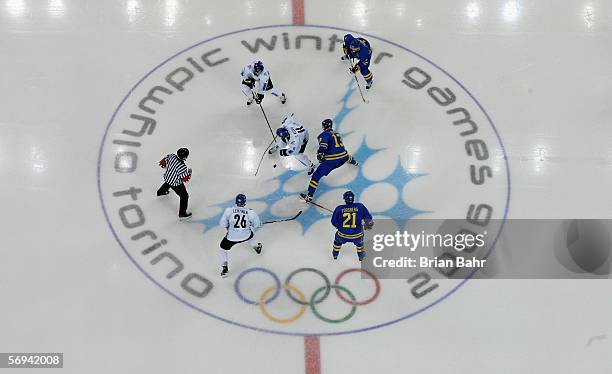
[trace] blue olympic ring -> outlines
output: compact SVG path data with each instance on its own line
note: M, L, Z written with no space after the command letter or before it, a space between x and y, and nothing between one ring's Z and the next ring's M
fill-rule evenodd
M257 271L261 271L266 273L270 275L274 279L275 285L275 290L272 296L263 303L267 304L275 300L279 295L282 287L281 286L280 280L276 274L269 270L261 267L257 267L255 268L251 268L246 270L239 275L234 284L234 288L236 293L243 302L253 305L257 305L260 303L257 301L253 301L243 296L243 295L239 288L240 282L244 276L252 272Z

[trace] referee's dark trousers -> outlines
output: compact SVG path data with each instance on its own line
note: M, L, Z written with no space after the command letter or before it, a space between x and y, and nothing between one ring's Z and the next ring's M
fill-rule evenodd
M183 182L177 186L170 186L168 183L164 182L162 186L157 190L157 196L161 196L167 194L170 188L180 197L179 211L179 215L182 216L187 214L188 201L189 197L188 193Z

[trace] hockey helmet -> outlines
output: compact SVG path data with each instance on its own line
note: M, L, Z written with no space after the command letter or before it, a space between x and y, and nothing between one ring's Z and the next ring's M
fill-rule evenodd
M322 122L322 127L325 131L326 130L332 129L333 123L331 119L324 119Z
M343 198L346 204L350 204L354 203L355 196L353 192L349 190L350 191L346 191L343 195Z
M253 70L256 76L262 73L264 67L262 62L261 61L257 61L254 63Z
M246 204L246 199L247 199L245 195L243 194L238 194L235 199L235 201L236 205L240 207L244 207Z
M281 127L276 130L277 137L278 136L282 138L289 138L290 135L288 130L284 127Z

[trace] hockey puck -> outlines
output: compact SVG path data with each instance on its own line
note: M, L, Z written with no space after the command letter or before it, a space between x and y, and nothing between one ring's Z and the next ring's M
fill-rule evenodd
M278 166L275 164L274 163L273 168L276 168Z

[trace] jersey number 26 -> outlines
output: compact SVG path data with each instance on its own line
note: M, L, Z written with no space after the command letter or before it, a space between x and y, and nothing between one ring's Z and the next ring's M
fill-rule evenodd
M246 216L245 215L237 214L234 217L235 221L234 228L246 228L247 226Z

